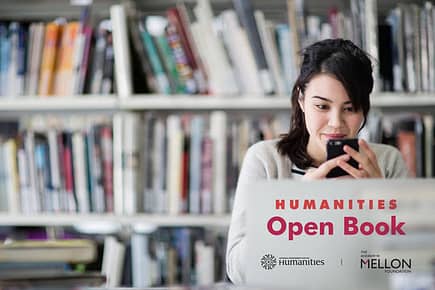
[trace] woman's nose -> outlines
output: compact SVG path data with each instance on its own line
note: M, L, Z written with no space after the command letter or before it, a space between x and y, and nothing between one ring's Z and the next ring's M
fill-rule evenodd
M342 112L338 111L331 111L329 118L329 120L328 125L335 128L341 127L342 123L343 123L343 119Z

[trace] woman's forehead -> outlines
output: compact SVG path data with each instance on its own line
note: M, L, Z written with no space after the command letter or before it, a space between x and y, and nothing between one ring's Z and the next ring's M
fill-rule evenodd
M315 76L307 83L305 91L305 97L309 97L308 98L317 96L323 98L327 99L334 102L346 102L351 101L349 97L346 90L342 84L342 83L332 76L328 74L319 74Z

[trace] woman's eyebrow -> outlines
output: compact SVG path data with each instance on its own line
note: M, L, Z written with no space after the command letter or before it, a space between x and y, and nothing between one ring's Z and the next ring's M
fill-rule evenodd
M312 96L312 98L314 98L318 99L332 103L332 100L329 99L324 97L318 96L314 95L316 96Z
M321 100L332 103L333 101L327 98L315 95L316 96L312 96L312 98L320 99ZM352 101L350 100L348 101L347 101L343 103L344 105L348 104L352 104Z

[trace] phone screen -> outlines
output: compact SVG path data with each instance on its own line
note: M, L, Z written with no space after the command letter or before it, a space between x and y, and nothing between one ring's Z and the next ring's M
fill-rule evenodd
M358 139L330 139L327 144L327 160L329 160L342 155L346 154L343 149L343 145L347 145L353 148L354 150L359 151ZM348 175L348 173L339 167L336 167L328 173L327 178L333 178ZM352 158L347 162L355 168L358 168L358 162Z

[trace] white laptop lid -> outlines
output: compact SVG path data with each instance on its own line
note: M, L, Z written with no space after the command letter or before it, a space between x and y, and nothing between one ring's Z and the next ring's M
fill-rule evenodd
M248 206L247 215L247 284L254 286L282 287L291 289L391 289L392 275L413 275L417 273L431 273L431 263L435 258L435 179L372 180L328 180L309 182L286 180L265 181L252 184L244 194Z

